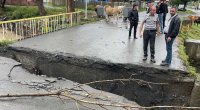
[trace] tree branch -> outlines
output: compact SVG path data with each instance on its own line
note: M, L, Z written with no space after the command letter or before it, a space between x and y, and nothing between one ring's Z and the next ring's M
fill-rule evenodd
M82 84L79 85L85 85L83 84L88 85L98 83L102 83L106 82L104 83L110 82L121 81L119 82L123 81L126 82L130 81L144 83L148 84L161 85L166 85L169 83L160 83L148 82L143 80L137 79L131 78L133 79L119 79L107 80L95 81Z
M92 101L82 100L77 99L71 96L69 95L71 94L67 94L61 93L60 91L53 93L34 94L14 94L0 95L0 98L11 97L34 97L49 96L55 95L58 96L62 96L70 99L76 101L76 103L78 103L83 106L91 109L93 110L95 110L80 103L90 104L97 105L104 108L105 110L105 106L116 107L120 107L126 109L130 108L130 109L132 108L147 109L165 108L166 109L187 109L200 110L200 107L192 107L176 106L152 106L148 107L138 106L133 105L121 104L113 104L101 103Z
M0 98L9 97L35 97L48 96L56 95L57 96L61 95L61 92L57 92L53 93L49 93L37 94L39 93L33 94L10 94L4 95L0 95Z

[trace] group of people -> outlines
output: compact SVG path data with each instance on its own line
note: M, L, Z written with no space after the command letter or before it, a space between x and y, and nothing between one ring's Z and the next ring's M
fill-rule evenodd
M148 7L147 13L146 15L142 21L140 28L140 37L143 37L143 46L144 56L143 61L146 61L148 58L148 45L150 41L150 54L151 52L150 60L152 63L156 63L155 56L155 42L156 36L160 35L161 34L165 34L166 49L167 53L166 58L161 62L161 66L168 66L171 64L172 58L172 47L173 43L179 32L181 22L180 18L177 14L176 11L177 11L176 7L172 7L170 10L170 14L171 16L169 20L165 23L166 16L168 12L168 7L164 0L161 0L158 2L156 7L150 2L149 1L147 5ZM138 24L139 19L138 10L138 6L135 4L133 4L133 6L132 10L129 11L128 18L130 22L129 35L129 39L131 36L132 29L134 26L134 39L137 39L136 35ZM166 23L166 27L165 25Z

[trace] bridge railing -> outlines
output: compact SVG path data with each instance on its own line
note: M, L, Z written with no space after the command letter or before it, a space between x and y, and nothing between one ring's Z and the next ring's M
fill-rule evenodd
M33 37L39 35L44 34L55 31L73 26L79 24L80 20L80 12L74 12L70 13L67 13L54 15L38 17L23 19L7 21L0 22L0 40L4 39L15 40L21 40L26 38Z

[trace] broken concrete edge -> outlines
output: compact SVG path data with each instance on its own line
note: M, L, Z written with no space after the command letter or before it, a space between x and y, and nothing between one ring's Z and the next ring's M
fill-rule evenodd
M114 63L109 61L105 61L97 58L81 56L78 56L66 53L57 53L59 52L50 53L38 50L31 49L27 48L9 46L9 47L0 50L0 54L6 57L9 57L18 61L22 63L24 68L33 73L38 74L34 70L35 66L41 73L51 77L59 77L61 76L69 80L77 82L82 84L95 81L107 80L120 79L125 79L132 78L143 82L156 83L167 83L167 86L161 85L153 85L149 86L145 86L138 85L137 81L124 82L125 86L122 84L117 82L105 83L104 85L100 84L95 84L90 85L91 87L123 96L130 100L134 101L143 106L151 106L153 102L159 105L183 105L183 103L189 106L190 98L192 90L194 86L195 80L191 77L188 76L187 72L183 71L175 70L167 68L163 69L158 67L154 69L154 66L148 66L140 64L128 64ZM125 90L128 89L135 92L133 93ZM181 96L179 97L174 97L174 93L177 96ZM183 101L181 97L184 97ZM159 93L154 93L156 91ZM149 88L153 87L153 89ZM165 93L165 95L162 94ZM144 98L145 96L145 102Z
M196 81L193 88L190 101L190 106L200 107L200 81Z
M192 39L186 39L185 42L197 44L200 44L200 40Z
M184 42L186 52L190 59L191 63L193 63L197 65L199 65L200 63L200 50L199 52L200 46L200 40L190 39L186 39Z
M62 62L78 66L88 68L88 67L91 68L107 70L113 71L112 70L116 71L120 71L124 70L129 71L133 71L139 74L138 72L143 72L147 73L147 75L156 77L160 75L165 75L172 76L164 80L168 80L176 82L194 82L195 80L194 78L189 76L188 72L184 70L178 70L171 68L163 67L154 65L146 64L139 64L141 63L135 64L128 64L114 63L109 61L105 61L101 59L93 57L79 56L74 55L69 53L52 53L41 51L39 51L27 48L19 47L8 46L0 49L1 53L3 56L12 58L16 60L19 60L15 58L14 52L18 52L28 54L32 53L36 56L43 56L43 58L51 58L51 61L56 62Z

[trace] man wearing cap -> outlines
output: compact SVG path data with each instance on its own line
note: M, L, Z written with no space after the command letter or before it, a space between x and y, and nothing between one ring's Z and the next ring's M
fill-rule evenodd
M147 8L148 6L146 14L148 14L149 13L151 8L153 5L151 1L148 1L147 4Z

